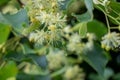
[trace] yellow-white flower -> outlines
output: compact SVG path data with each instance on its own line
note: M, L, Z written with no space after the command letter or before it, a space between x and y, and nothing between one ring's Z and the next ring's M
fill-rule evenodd
M105 35L102 39L101 45L102 43L102 48L105 48L107 50L113 49L119 46L120 44L120 34L115 32L111 32L113 33L109 33Z
M45 25L50 25L54 24L60 27L62 27L62 23L63 25L66 20L66 16L62 17L63 16L59 13L54 13L50 12L52 13L47 13L46 11L42 11L39 15L36 16L36 20L37 18L42 24L45 23Z
M55 51L52 49L50 49L50 51L48 55L47 54L48 65L49 69L54 70L59 68L63 66L61 65L64 65L66 60L65 61L65 56L64 51L60 50L59 51Z
M79 34L75 33L77 34L73 34L73 35L69 37L69 43L67 45L67 49L72 52L76 52L77 54L81 53L84 47L84 43L81 42L81 38L80 38Z
M37 45L45 43L51 44L52 42L52 44L56 43L57 45L57 41L61 41L62 28L65 26L66 18L66 17L59 8L58 3L61 3L65 0L28 0L28 3L26 5L28 8L28 13L30 17L31 23L35 23L35 21L36 21L40 22L41 26L40 24L40 29L35 31L31 32L29 37L30 41L32 41Z
M82 68L81 68L77 65L73 66L72 68L72 66L67 68L67 70L66 70L64 75L65 79L66 80L84 80L85 73L84 75L83 71Z
M43 30L39 31L37 30L34 32L30 33L29 38L30 41L35 42L36 45L41 45L46 41L45 38L46 34Z

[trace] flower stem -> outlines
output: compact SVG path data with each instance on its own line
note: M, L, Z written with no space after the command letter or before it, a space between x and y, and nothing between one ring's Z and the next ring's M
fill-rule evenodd
M110 27L110 29L118 29L118 27Z
M110 27L108 18L106 14L105 15L106 21L108 29L108 33L110 33Z

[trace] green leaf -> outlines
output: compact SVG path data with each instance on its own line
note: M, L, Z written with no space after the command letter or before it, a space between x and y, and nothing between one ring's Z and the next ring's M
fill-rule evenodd
M31 75L23 73L19 73L17 76L17 80L51 80L49 75L43 75L45 76L37 75Z
M109 80L110 77L113 76L114 73L112 69L110 68L106 68L104 72L104 76L101 76L97 74L93 73L89 75L89 80Z
M0 44L4 43L4 41L5 43L9 35L11 29L9 25L7 25L0 23Z
M79 15L73 14L71 15L74 16L77 20L79 22L87 22L92 20L93 18L93 8L94 10L93 6L93 2L90 0L86 0L84 1L87 9L87 12L84 13Z
M47 61L46 56L44 55L38 56L40 55L32 54L28 54L27 57L31 58L35 64L39 66L43 69L46 69L48 64Z
M103 23L96 20L92 20L94 21L88 22L87 27L88 32L90 33L94 33L96 35L97 39L99 39L100 40L102 36L103 36L107 33L107 29L105 25Z
M79 35L83 38L86 36L87 32L87 23L81 23L81 26L79 23L80 28L79 29Z
M110 21L115 24L119 25L120 21L120 3L113 1L111 1L109 5L108 11L110 11L108 13L110 14L108 15L110 18ZM111 15L113 17L110 17ZM114 19L113 20L113 18L114 18Z
M93 16L93 13L92 12L94 8L93 6L93 2L90 0L85 0L85 4L87 8L87 9L91 16Z
M15 31L15 32L20 33L22 32L24 28L23 25L24 25L28 26L29 24L29 20L27 15L27 11L25 9L21 9L19 12L13 15L5 14L0 13L0 22L2 22L2 23L11 25Z
M28 56L26 59L26 57L23 53L14 51L10 51L12 52L8 52L8 54L5 54L7 55L3 58L6 60L13 60L17 62L23 61L28 59Z
M113 76L113 80L120 80L120 73L118 73Z
M106 55L104 54L106 54L103 50L102 48L101 50L101 47L99 45L92 42L91 42L87 43L87 44L83 52L84 52L83 58L90 66L91 64L91 68L92 66L94 70L95 69L99 75L103 76L106 65L108 61L108 59Z
M97 8L103 12L106 12L108 17L109 17L109 19L113 25L114 24L119 25L120 21L120 3L119 3L115 1L110 1L110 2L107 7L107 9L106 11L104 6L98 5L95 7Z
M86 35L87 31L87 23L83 22L84 23L79 23L73 27L78 28L79 28L79 34L83 39Z
M0 23L9 24L10 24L8 20L4 17L2 13L0 11Z
M78 31L79 29L79 34L81 38L84 38L86 36L87 30L87 23L85 22L81 22L83 23L79 23L75 25L72 29L74 31Z
M0 80L7 80L8 78L15 77L17 74L18 70L15 63L13 61L9 61L5 66L0 69Z
M0 0L0 6L5 4L10 1L8 0Z
M79 22L87 22L92 20L93 16L90 15L88 11L85 13L80 15L72 14L72 16L74 16L77 20Z
M59 5L61 10L66 10L68 5L70 1L71 0L66 0L62 1L62 5L60 2Z
M120 3L112 1L111 1L109 5L111 8L119 14L120 12Z

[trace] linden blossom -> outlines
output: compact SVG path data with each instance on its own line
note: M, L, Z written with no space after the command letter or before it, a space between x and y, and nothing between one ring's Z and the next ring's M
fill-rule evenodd
M81 68L77 65L73 66L71 66L67 68L64 74L64 76L65 80L84 80L84 77L85 75L82 69L83 68ZM73 74L73 72L74 72L74 73Z
M36 18L37 19L43 24L45 23L45 25L50 25L54 24L59 26L63 26L61 25L66 21L66 17L65 15L62 19L62 15L58 13L55 13L57 14L50 12L52 13L48 13L44 11L39 14L41 15L37 15Z
M34 19L35 20L36 20L41 23L40 28L42 24L42 29L36 30L34 30L34 31L30 33L29 38L29 40L34 42L36 46L37 45L43 44L45 43L49 44L57 41L61 41L62 38L60 38L61 33L62 35L63 30L62 30L64 26L67 26L65 25L66 19L66 15L62 13L63 12L59 10L58 2L59 3L61 3L65 0L28 0L31 1L27 4L26 5L28 8L28 14L31 20L31 23L35 23ZM45 30L46 29L48 30Z
M115 32L111 32L113 33L109 33L105 35L102 39L101 45L102 43L102 48L105 48L107 50L113 49L119 46L120 44L120 34Z
M67 50L73 52L77 52L75 53L79 54L83 51L84 45L85 47L84 43L81 42L81 38L80 38L79 34L76 33L76 34L71 35L69 38L69 43L67 45ZM74 47L73 48L73 46L74 46Z
M65 52L61 50L55 51L54 50L50 48L50 51L48 55L46 56L49 63L48 67L50 68L48 69L54 70L52 69L57 69L63 66L66 62L66 57L64 53Z

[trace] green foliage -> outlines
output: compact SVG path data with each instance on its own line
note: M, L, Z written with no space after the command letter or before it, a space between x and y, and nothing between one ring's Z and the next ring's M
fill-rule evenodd
M113 70L110 68L106 68L103 74L103 76L97 75L93 73L91 75L90 73L89 80L109 80L111 76L115 75L114 74ZM115 78L115 80L116 80L116 79Z
M16 76L18 72L17 66L16 66L15 62L11 61L10 61L2 67L0 69L0 74L1 80L7 80L7 79L12 77L16 77Z
M118 67L120 66L115 61L119 59L119 55L113 54L111 53L112 51L117 53L119 51L120 39L120 4L115 0L57 0L28 0L27 2L23 0L11 0L9 3L9 0L0 0L0 58L0 80L58 80L85 80L83 79L92 80L120 80L119 73L116 69L113 68L116 66ZM113 64L112 61L114 62L115 65L114 67L109 64ZM83 66L87 63L88 66ZM97 11L101 12L99 15ZM9 6L13 6L10 9ZM92 70L93 68L93 72L89 72ZM91 69L90 71L87 69Z
M3 6L1 5L8 3L6 2L10 2L7 0L1 0L0 2L0 6Z
M93 11L94 7L93 6L93 2L90 0L85 0L85 3L88 11L91 16L93 16Z
M108 60L105 54L106 54L100 47L99 45L91 42L90 44L89 42L87 46L86 44L86 47L84 51L85 54L83 59L89 64L102 76L103 76L104 70L108 61Z
M10 33L11 29L9 25L7 25L0 23L0 35L1 39L0 40L0 44L4 43L5 41L6 43L6 39L7 40Z
M86 36L87 32L87 23L85 22L80 23L76 24L73 28L73 30L78 30L79 28L79 33L80 37L84 38Z
M15 32L20 33L23 31L24 27L24 26L28 26L29 24L27 13L25 9L20 10L17 14L12 15L8 14L2 14L1 12L0 17L0 22L2 23L11 25L15 31Z
M89 33L94 33L98 39L102 39L100 38L107 33L107 29L105 25L102 23L96 20L92 20L94 21L88 22L87 27Z

